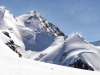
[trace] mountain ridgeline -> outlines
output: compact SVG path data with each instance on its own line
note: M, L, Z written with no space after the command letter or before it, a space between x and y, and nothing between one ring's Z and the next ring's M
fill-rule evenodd
M42 16L37 12L35 11L31 11L27 13L20 16L15 17L10 11L6 8L2 6L0 6L0 41L2 41L2 43L7 49L8 50L14 54L12 55L17 55L18 57L30 59L38 61L40 61L48 63L56 64L65 66L70 67L78 68L81 69L90 70L95 71L93 70L100 71L100 48L84 40L84 38L78 33L74 33L68 36L63 33L58 27L53 24L49 22ZM2 49L4 48L1 45ZM11 54L9 53L8 53L9 55Z

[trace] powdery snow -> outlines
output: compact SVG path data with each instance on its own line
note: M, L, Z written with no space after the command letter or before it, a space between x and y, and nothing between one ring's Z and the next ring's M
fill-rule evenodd
M82 36L80 34L76 33L74 33L68 36L61 36L64 35L57 27L50 23L43 17L38 13L34 11L32 11L26 14L16 17L12 16L14 15L4 7L2 7L4 6L0 7L0 58L1 62L0 63L0 75L34 75L32 74L41 75L78 75L83 74L100 75L100 72L96 72L96 71L100 71L100 48L97 47L84 40ZM94 72L90 71L83 70L67 67L63 67L66 66L68 66L78 60L79 59L88 64L90 66L95 70ZM14 46L19 53L21 53L23 58L19 58L17 53L16 53L5 44L9 42L10 41L13 40L14 44ZM9 36L5 35L4 32L6 32L10 35ZM61 65L65 65L63 66L58 66L60 65ZM56 65L54 64L59 64L59 65ZM53 64L49 64L52 63L54 63ZM44 62L39 62L42 61Z
M1 59L0 66L0 75L14 75L12 74L17 75L34 75L32 74L37 75L42 75L40 74L45 75L78 75L83 74L83 75L87 74L92 75L100 75L100 73L98 72L89 71L77 69L66 67L61 66L57 65L49 64L41 62L31 60L27 59L12 57L7 56L3 55L0 55L0 61Z

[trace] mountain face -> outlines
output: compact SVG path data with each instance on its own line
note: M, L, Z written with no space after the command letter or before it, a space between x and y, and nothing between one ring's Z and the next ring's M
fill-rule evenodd
M92 44L96 46L100 46L100 41L96 41L92 42L89 42Z
M24 26L30 29L34 32L42 32L52 36L64 36L64 33L59 30L59 28L54 25L46 20L45 18L35 11L32 11L28 13L20 16L16 18L18 22L21 26Z
M11 14L11 12L4 7L1 6L0 9L0 37L1 51L0 53L4 55L8 55L12 57L19 57L26 58L34 60L39 61L56 64L66 66L83 69L90 70L94 71L92 70L100 71L100 48L97 47L84 40L84 38L78 33L74 33L68 36L67 36L56 26L46 20L45 18L35 11L32 11L23 15L16 17Z

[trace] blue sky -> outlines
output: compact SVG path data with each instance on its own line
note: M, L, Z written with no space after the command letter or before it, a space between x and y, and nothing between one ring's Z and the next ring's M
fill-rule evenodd
M3 6L7 7L7 9L11 11L15 16L19 16L20 15L28 12L32 10L35 10L40 13L50 22L54 24L60 28L66 35L68 35L74 32L79 32L85 39L89 41L93 41L100 40L100 0L0 0L0 5Z

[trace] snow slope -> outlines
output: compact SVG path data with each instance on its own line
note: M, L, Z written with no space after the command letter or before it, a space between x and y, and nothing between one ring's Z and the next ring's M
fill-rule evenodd
M0 60L3 62L0 62L0 69L3 71L0 71L1 74L7 75L9 74L10 75L14 73L17 75L23 74L30 75L34 73L40 75L41 73L45 75L50 73L50 75L63 75L68 74L73 75L80 74L79 71L85 74L89 73L90 74L100 74L97 72L93 72L89 71L79 70L80 69L90 70L100 71L100 48L97 47L84 40L84 38L78 33L74 33L68 36L65 36L63 32L60 31L60 29L51 23L48 22L45 18L35 11L32 11L23 15L16 17L13 16L10 11L6 8L2 6L0 8L0 45L1 43L0 50ZM78 69L68 68L70 67L79 68L79 69ZM66 66L68 67L57 66L60 65ZM77 72L73 72L74 69ZM54 64L59 64L57 65L52 65ZM23 58L18 58L21 57ZM28 59L23 59L26 58ZM42 63L45 62L47 63ZM48 64L51 63L53 64ZM13 69L13 73L12 71Z
M35 57L35 60L46 62L51 63L62 65L67 66L73 65L72 67L87 69L87 68L84 67L88 66L88 70L90 66L91 67L95 70L96 70L100 71L100 67L99 63L100 55L99 56L100 52L100 49L92 45L85 41L84 40L82 36L79 35L81 34L75 33L71 35L66 39L64 39L64 36L60 36L56 37L54 42L46 49L43 51L39 53L34 56L31 57L31 59L34 59ZM73 66L74 62L75 62L80 59L84 62L83 65L87 64L87 65L83 67L82 65L78 64L80 66L78 67L74 65Z
M20 58L16 57L12 57L4 55L3 56L0 52L0 61L1 59L0 66L0 75L34 75L32 74L37 75L42 75L40 74L46 75L78 75L83 74L96 75L100 75L100 73L99 72L95 72L82 70L72 68L60 66L56 65L50 64L45 63L31 60L27 59Z
M18 57L18 55L8 47L5 43L5 42L9 41L9 38L2 33L0 31L0 55L3 55L7 57L7 56L12 57L13 56L14 57ZM1 61L2 61L2 60L1 59Z

